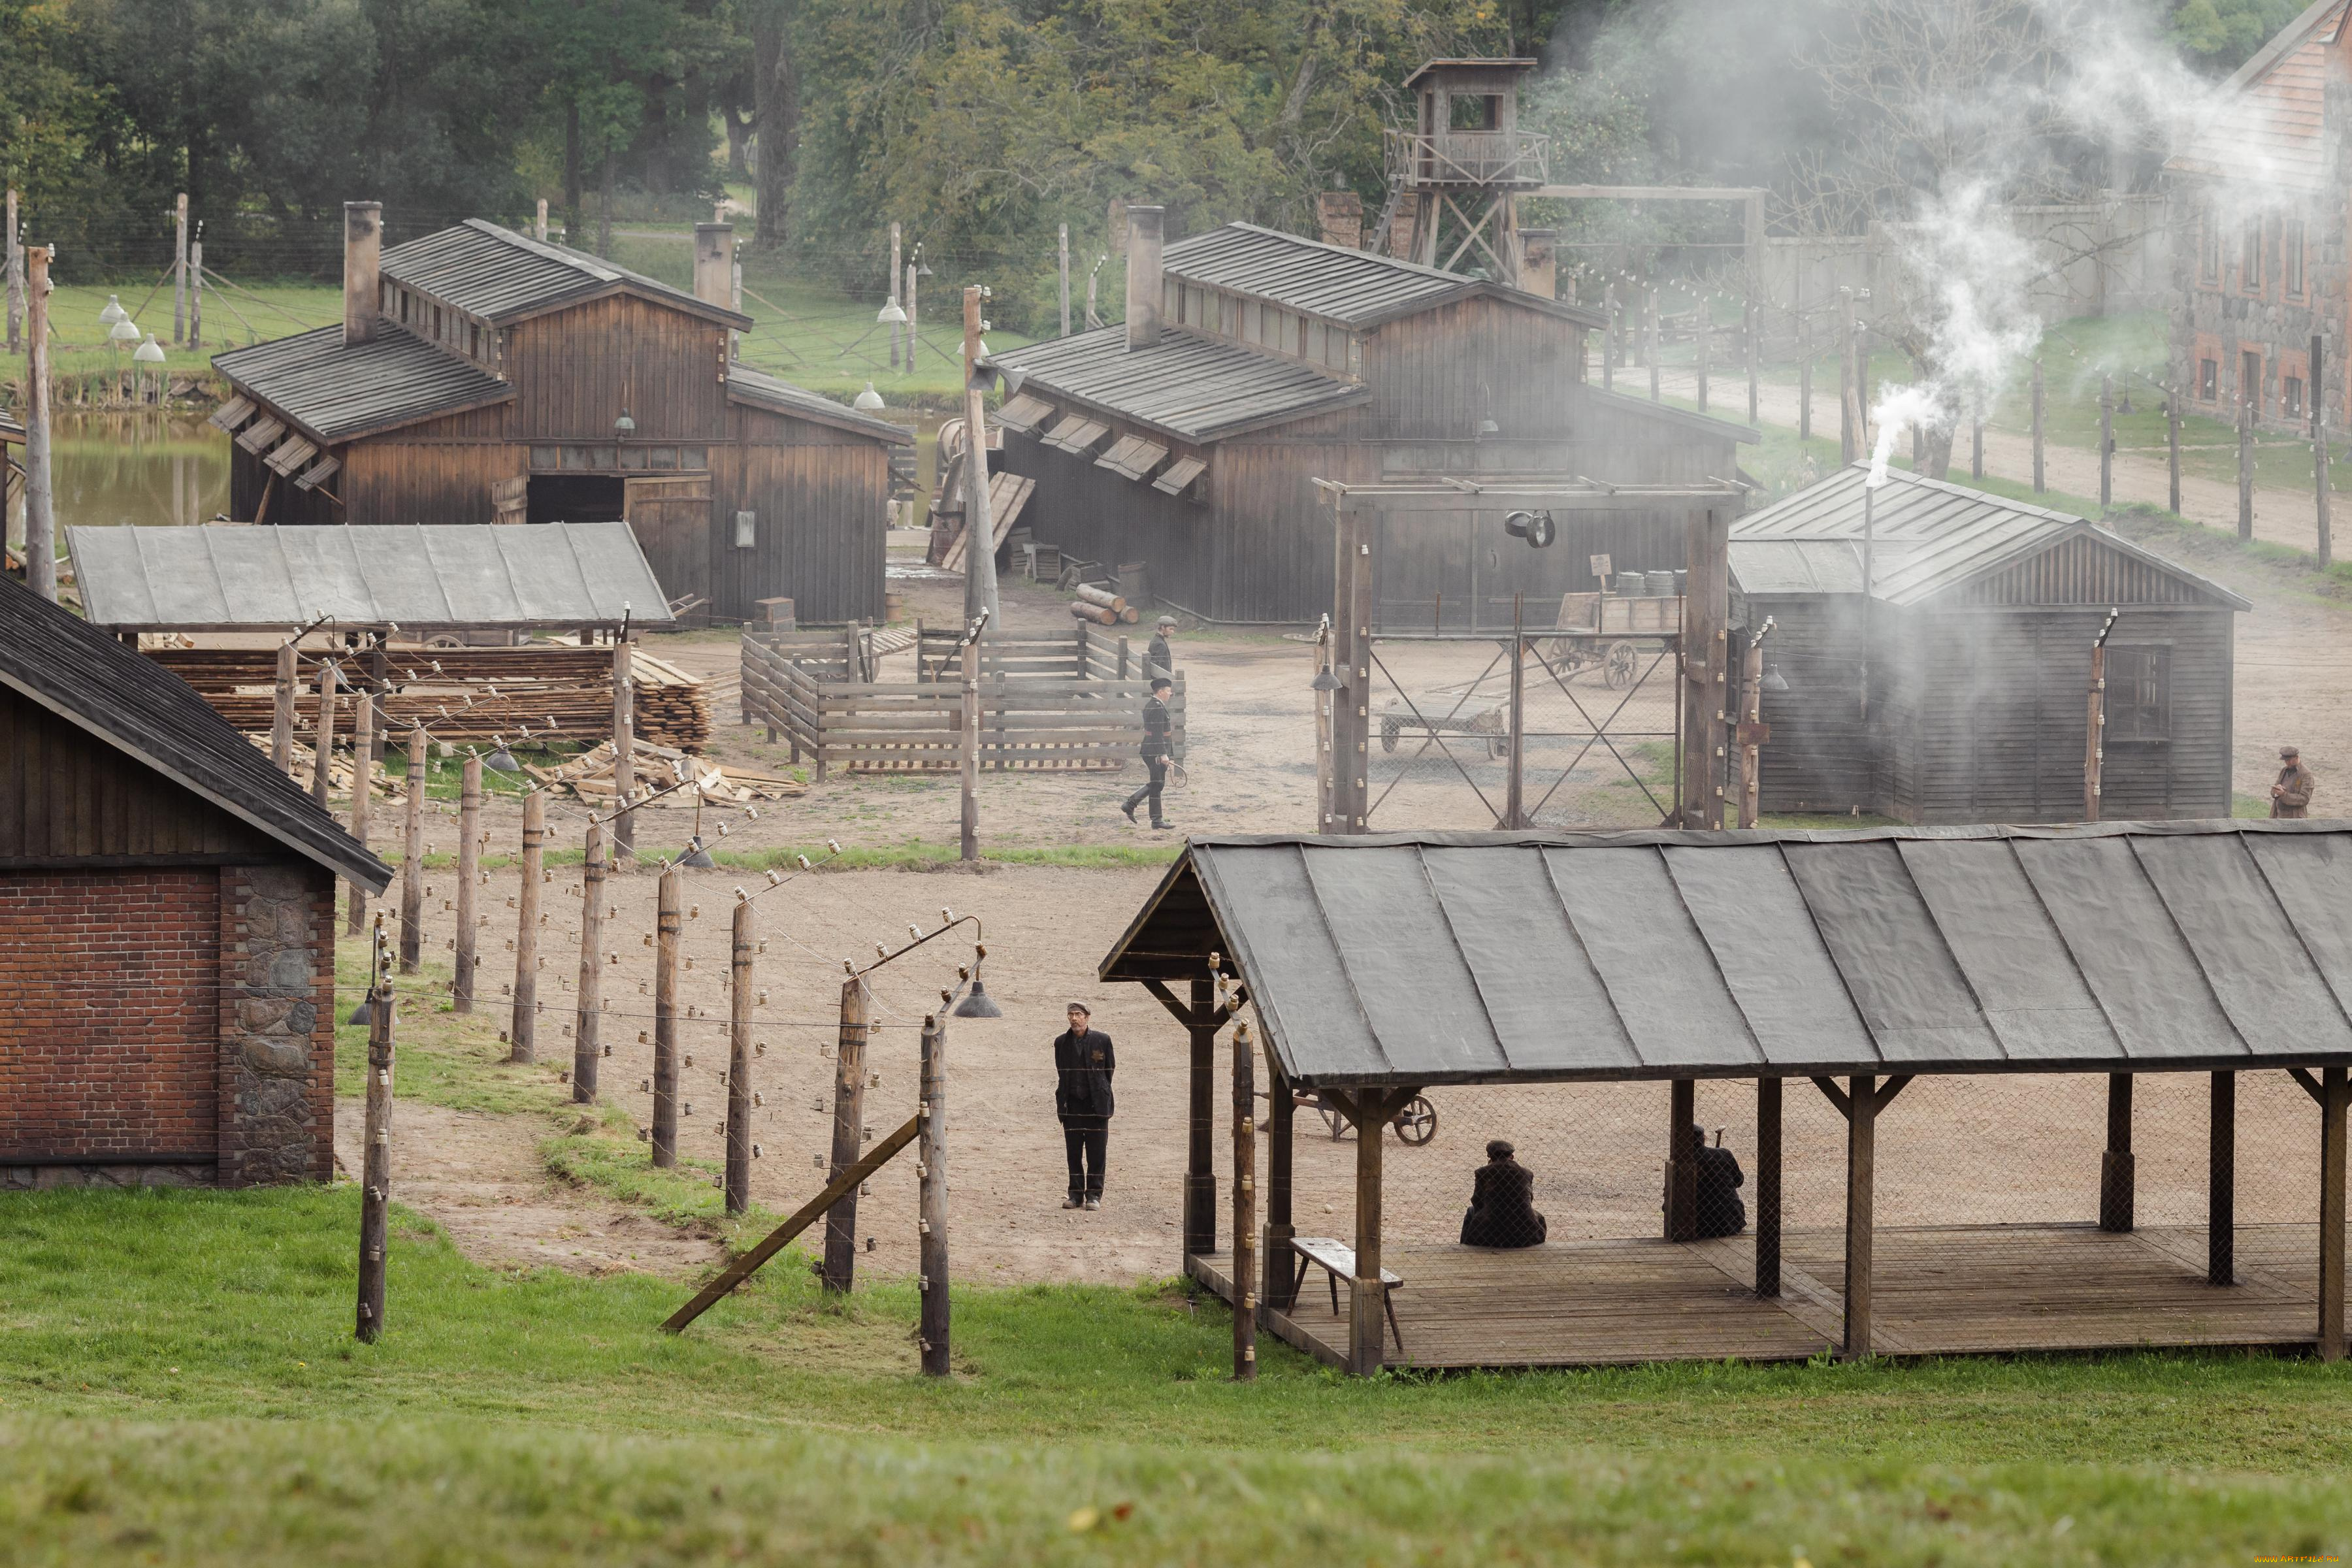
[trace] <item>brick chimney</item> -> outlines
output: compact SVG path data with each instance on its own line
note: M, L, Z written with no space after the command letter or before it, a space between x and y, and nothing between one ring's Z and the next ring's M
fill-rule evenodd
M694 295L698 300L720 309L732 309L733 226L729 223L697 223L694 235Z
M1128 228L1126 314L1127 345L1130 352L1158 344L1161 335L1163 280L1162 261L1164 209L1158 205L1129 205L1127 209Z
M344 204L345 231L343 338L346 346L361 343L375 337L380 307L381 203L373 202L348 202Z

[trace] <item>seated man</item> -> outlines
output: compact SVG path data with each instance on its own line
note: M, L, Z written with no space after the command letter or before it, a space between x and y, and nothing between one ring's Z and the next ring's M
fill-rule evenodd
M1548 1233L1545 1216L1532 1209L1532 1173L1515 1161L1513 1144L1497 1139L1486 1145L1489 1163L1476 1171L1473 1202L1463 1221L1460 1237L1462 1245L1496 1248L1522 1248L1542 1244Z
M1696 1215L1698 1237L1705 1238L1735 1235L1745 1229L1746 1217L1744 1204L1737 1190L1743 1184L1743 1173L1734 1152L1717 1145L1708 1146L1701 1131L1695 1127L1691 1134L1696 1145Z

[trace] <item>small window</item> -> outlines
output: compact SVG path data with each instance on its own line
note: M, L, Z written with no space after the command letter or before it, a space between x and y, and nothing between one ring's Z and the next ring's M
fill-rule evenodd
M2105 734L2110 742L2151 741L2169 739L2169 647L2116 646L2109 647L2106 657Z
M1263 342L1263 313L1261 305L1256 300L1244 300L1242 307L1242 336L1244 342L1255 344Z
M592 455L587 447L576 446L566 446L562 448L562 468L568 471L588 471L596 466L591 461Z
M1229 337L1238 337L1240 332L1240 302L1229 296L1219 295L1220 315L1220 333Z
M709 468L708 451L706 447L677 447L677 466L681 471L707 471Z
M401 323L405 324L411 320L411 297L406 289L401 289L398 293L398 319Z
M2259 218L2247 221L2242 234L2240 269L2240 286L2242 292L2258 294L2263 287L2263 222Z
M530 465L532 469L555 470L562 467L562 448L555 447L534 446L530 450Z
M2212 358L2202 358L2200 363L2198 387L2200 398L2206 401L2215 401L2218 397L2218 361Z
M2300 377L2287 376L2283 379L2282 405L2284 414L2290 417L2300 416L2303 412L2303 398L2304 384Z
M2241 379L2239 390L2239 400L2255 405L2259 412L2263 384L2262 356L2257 352L2242 352Z
M2282 226L2281 248L2284 294L2300 299L2305 291L2305 226L2302 220L2284 220Z
M1327 331L1324 323L1318 321L1306 322L1304 357L1319 363L1324 354Z
M750 510L739 510L734 513L734 545L740 549L751 549L756 547L756 512Z
M677 465L677 448L667 447L650 447L650 466L656 470L675 469Z
M2200 214L2200 281L2207 285L2218 287L2221 280L2221 240L2219 219L2212 208L2209 206Z

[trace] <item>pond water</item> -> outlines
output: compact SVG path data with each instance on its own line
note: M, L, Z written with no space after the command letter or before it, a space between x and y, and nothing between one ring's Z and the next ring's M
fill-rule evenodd
M52 471L58 526L193 523L206 521L228 509L229 450L228 437L201 417L138 413L131 414L59 414L55 419ZM21 537L21 519L10 518L11 537Z

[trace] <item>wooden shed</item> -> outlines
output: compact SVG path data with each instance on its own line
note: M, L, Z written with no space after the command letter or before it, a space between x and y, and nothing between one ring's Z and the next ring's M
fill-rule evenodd
M1754 633L1771 616L1761 715L1772 732L1762 751L1761 810L1770 813L1861 811L1917 824L2081 820L2091 650L2111 609L2120 612L2107 643L2103 816L2113 819L2230 816L2233 616L2252 607L2242 597L2084 519L1895 469L1873 494L1860 463L1734 523L1730 549L1735 638Z
M339 876L380 893L392 873L179 679L14 582L0 582L0 1187L69 1184L242 1184L329 1178L332 1168L335 883Z
M1153 595L1209 621L1310 623L1332 603L1332 537L1312 481L1361 484L1427 475L1581 475L1623 484L1732 478L1738 443L1758 438L1749 428L1601 390L1583 381L1584 338L1600 319L1583 309L1494 282L1235 222L1160 249L1158 208L1130 207L1128 322L996 354L991 363L1023 378L998 416L1007 430L1003 467L1035 481L1022 520L1037 540L1082 559L1148 564ZM1586 559L1500 555L1499 515L1466 515L1383 552L1382 620L1418 621L1446 601L1449 625L1508 623L1512 592L1549 595L1597 588ZM1619 519L1618 570L1683 566L1683 512Z
M696 618L754 619L761 599L791 596L806 621L843 621L882 615L890 451L912 434L733 361L730 341L753 323L725 304L724 278L690 294L587 255L473 219L380 252L374 204L347 205L345 323L215 356L234 395L214 420L233 434L231 513L236 521L276 523L629 522L670 600L693 600Z

